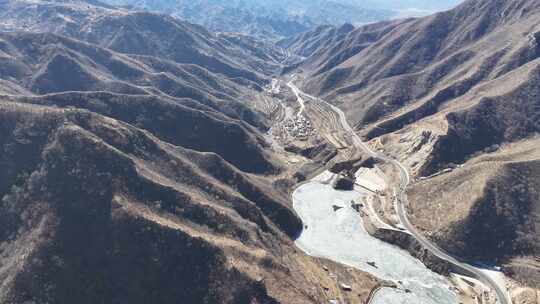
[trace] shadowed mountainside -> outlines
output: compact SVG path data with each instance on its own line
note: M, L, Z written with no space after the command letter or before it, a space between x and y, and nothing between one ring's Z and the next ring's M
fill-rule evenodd
M270 155L264 151L265 144L259 132L266 128L263 119L237 100L250 92L244 87L194 65L182 65L168 62L152 57L132 57L67 38L50 34L9 34L0 34L4 62L8 63L0 74L6 82L18 87L17 91L6 89L7 94L17 94L20 90L27 96L37 95L33 100L49 100L49 104L66 107L75 106L109 114L115 113L133 124L137 123L155 132L159 137L175 144L198 150L218 153L241 169L251 172L270 172L278 170ZM124 107L121 111L108 103L112 101L118 107ZM154 123L154 117L159 118L159 124ZM59 104L54 103L55 95ZM89 92L84 94L74 92Z
M269 126L265 116L247 106L249 100L259 94L269 75L277 71L283 53L270 44L242 35L216 35L196 26L162 15L113 8L94 1L0 1L0 275L0 303L285 303L292 298L299 303L319 303L328 297L342 297L338 281L330 280L317 260L297 252L291 240L302 228L301 222L292 210L289 197L272 186L286 168L270 148L264 134ZM365 299L378 282L368 275L332 264L335 273L348 279Z
M1 241L5 249L2 291L3 302L22 303L30 299L49 302L81 300L91 303L97 301L128 300L143 303L150 301L168 302L187 299L190 303L202 298L207 303L236 302L243 298L260 298L269 303L270 299L255 281L228 264L234 251L243 258L249 256L260 262L264 255L265 242L276 243L284 238L266 216L273 217L286 231L299 224L291 212L279 203L282 199L270 189L259 178L246 176L214 154L195 152L162 142L148 133L112 119L82 110L66 110L4 102L0 105L2 118L2 149L2 182L0 186L2 235ZM237 278L224 284L223 277ZM245 197L255 199L259 207Z
M221 38L201 27L168 16L145 12L135 12L125 9L111 7L98 3L92 3L81 1L26 1L0 1L0 29L6 31L21 31L42 32L59 34L81 40L122 53L144 56L152 56L182 64L196 64L210 71L225 75L229 78L240 78L259 83L263 80L261 75L276 72L279 67L276 63L259 57L248 49Z

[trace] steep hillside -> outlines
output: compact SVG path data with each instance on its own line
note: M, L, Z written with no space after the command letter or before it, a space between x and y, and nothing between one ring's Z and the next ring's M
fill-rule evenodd
M538 289L539 271L538 255L540 257L540 174L540 140L536 138L505 145L499 151L476 157L468 161L461 167L451 172L416 183L409 192L409 198L413 203L410 207L410 213L414 223L442 247L459 256L476 261L496 261L503 266L506 274L525 285Z
M540 234L539 192L540 160L539 139L537 138L506 145L496 152L476 157L468 161L461 167L452 172L418 182L411 190L408 197L417 204L411 205L411 213L419 227L428 231L439 241L440 245L458 254L466 253L477 259L489 259L505 257L535 255L540 254L539 242ZM434 213L437 217L428 217Z
M452 11L439 13L430 17L376 24L333 35L325 39L319 30L306 34L290 46L292 50L304 52L310 41L323 38L323 43L317 43L318 49L301 67L309 72L310 78L304 86L310 92L327 97L348 110L349 118L356 123L363 125L382 121L389 117L395 116L397 111L407 107L418 106L428 103L436 108L465 93L480 83L498 78L536 58L536 47L534 35L538 30L538 2L521 0L523 1L468 1ZM423 113L416 116L427 116Z
M327 163L340 167L354 167L353 162L374 163L374 158L366 158L337 110L299 91L289 80L341 108L372 149L401 161L411 173L408 210L412 223L444 249L466 260L494 261L504 266L504 271L519 282L536 288L539 250L540 103L540 2L533 0L469 0L453 10L418 19L397 20L365 25L320 26L275 44L239 33L214 33L171 16L116 7L89 0L0 0L0 303L310 303L365 303L382 282L365 273L304 255L291 241L305 228L291 207L290 190L295 179L305 178ZM293 1L262 2L279 7L280 22L269 12L254 22L237 10L220 10L227 1L217 1L219 8L204 10L201 1L191 1L192 10L184 11L206 25L205 17L225 13L232 27L251 34L252 24L266 24L258 30L273 38L290 26L312 21L303 18L305 13L335 24L332 13L359 15L360 11L347 10L347 0L338 3L308 2L315 13ZM375 188L374 193L389 198L368 207L378 221L395 220L393 190L399 176L387 162L377 161L377 174L383 174L384 193ZM161 12L176 14L162 1L155 3ZM283 142L275 140L284 132ZM281 150L280 143L291 143Z
M250 106L261 94L262 89L288 56L280 48L254 38L235 34L213 34L202 28L167 16L115 8L93 1L0 1L0 303L289 303L325 303L336 298L365 301L380 282L367 274L305 255L296 250L292 241L304 227L293 211L286 187L273 186L278 183L290 184L288 169L264 135L270 127L268 117ZM345 281L355 288L354 294L343 291L339 285Z
M472 118L459 118L473 111L492 111L485 108L492 105L506 114L499 120L504 122L497 131L471 146L451 144L453 148L459 149L467 147L468 151L448 152L456 158L463 158L494 144L523 137L538 131L536 120L536 100L531 98L538 86L536 71L538 52L536 37L540 16L540 5L535 1L493 1L471 0L450 11L419 19L411 19L375 24L358 28L320 28L280 43L290 50L309 57L296 68L305 75L304 88L315 95L322 96L346 110L348 117L367 138L373 138L402 129L409 124L442 111L457 113L449 115L449 138L466 127L464 121ZM503 131L507 126L524 123L528 125L519 127L519 131ZM524 122L519 115L530 114L532 108L534 114ZM479 120L494 121L489 116L475 115ZM480 122L471 122L471 128L483 129ZM524 103L515 99L529 99ZM468 138L478 138L479 133ZM456 135L463 140L467 136ZM490 95L490 100L481 98Z
M72 91L83 92L106 92L110 94L90 94L70 93L60 94L60 106L75 106L109 114L115 112L131 123L143 125L170 142L189 148L218 153L241 169L251 172L272 172L278 169L264 149L264 142L257 128L264 131L265 125L263 119L240 102L240 97L249 93L248 89L195 65L182 65L152 57L128 56L98 47L52 34L9 33L0 35L4 62L8 62L0 76L7 82L22 87L31 95L50 94L42 99L55 99L54 94ZM116 110L109 104L110 100L123 107L123 111ZM154 123L154 117L160 117L160 125ZM166 108L173 109L168 112L160 112ZM138 106L142 105L140 112L135 112ZM7 89L8 94L17 93ZM224 130L227 136L220 135Z
M0 298L2 303L25 303L29 301L60 303L67 302L94 303L98 302L163 303L284 303L292 297L299 303L316 303L325 298L322 288L312 290L310 286L322 283L332 288L329 295L340 293L336 282L329 282L317 261L296 253L289 238L283 233L296 234L299 228L300 222L287 207L285 200L260 177L243 174L216 154L196 152L160 140L148 132L117 120L77 108L63 109L3 101L0 105L1 159L0 207L1 277ZM364 298L377 282L363 274L334 266L338 274L370 287L362 292Z
M230 78L241 78L259 83L263 82L261 74L273 73L279 68L276 64L253 55L248 50L229 43L203 28L164 15L142 12L137 12L81 1L0 1L0 31L16 31L21 30L62 34L79 40L83 40L118 52L135 55L159 57L182 64L196 64L210 71L224 75Z
M2 227L3 265L1 298L3 303L23 303L31 299L40 302L108 302L117 300L144 303L151 301L167 302L184 299L192 302L204 298L207 303L242 301L246 297L269 302L269 297L261 290L250 295L245 292L256 289L254 280L226 265L226 256L219 248L205 240L203 232L191 232L212 225L208 220L218 221L216 210L202 204L206 199L198 195L196 190L178 181L172 170L193 170L190 182L201 181L202 173L197 174L181 150L168 148L140 131L106 118L75 110L63 111L45 108L16 105L3 102L1 106L2 134L12 134L2 137L2 205L0 212ZM233 228L234 224L223 220L221 231L229 230L233 234L248 234ZM231 276L237 285L217 287L222 276ZM171 170L169 174L156 174L165 164ZM181 222L174 215L192 219L193 223ZM214 286L215 294L207 295L206 286ZM198 272L198 277L186 276ZM173 288L178 284L186 288ZM179 263L188 260L192 263ZM193 227L196 222L200 228Z

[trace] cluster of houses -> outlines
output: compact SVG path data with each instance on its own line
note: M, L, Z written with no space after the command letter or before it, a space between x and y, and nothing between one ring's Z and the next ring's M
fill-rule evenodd
M311 121L303 115L298 115L291 119L284 122L284 127L288 134L293 137L299 139L304 140L315 134L315 130L312 125Z

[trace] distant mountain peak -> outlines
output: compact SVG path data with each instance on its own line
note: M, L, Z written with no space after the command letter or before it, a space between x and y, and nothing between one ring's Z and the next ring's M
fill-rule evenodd
M391 10L371 8L357 5L352 2L342 1L332 1L318 0L314 1L298 0L287 1L279 0L225 1L212 1L208 0L192 1L148 1L126 0L107 0L109 4L128 5L137 8L163 12L188 21L202 25L214 31L223 32L240 32L268 39L280 38L297 34L317 25L328 24L336 25L346 23L359 24L377 21L390 18L394 14Z

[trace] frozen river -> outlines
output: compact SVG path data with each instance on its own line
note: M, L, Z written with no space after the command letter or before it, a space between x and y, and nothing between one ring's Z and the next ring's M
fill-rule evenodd
M363 194L355 191L337 191L330 186L316 181L312 181L301 186L293 193L293 207L307 227L296 241L296 245L309 255L329 259L370 273L379 278L396 282L401 281L400 289L385 288L378 292L371 303L378 304L452 304L459 303L456 294L450 290L450 286L445 278L429 270L419 261L406 252L396 247L381 241L369 235L362 225L362 220L358 213L351 207L351 200L361 201ZM334 206L344 207L334 212ZM375 262L375 266L370 266L367 262Z

